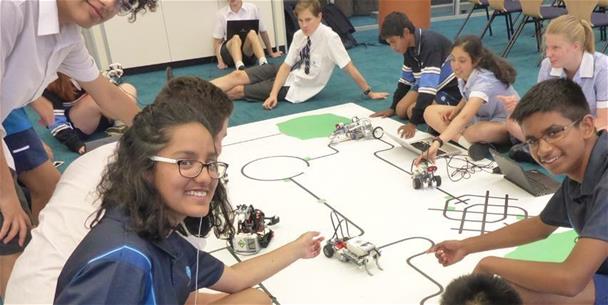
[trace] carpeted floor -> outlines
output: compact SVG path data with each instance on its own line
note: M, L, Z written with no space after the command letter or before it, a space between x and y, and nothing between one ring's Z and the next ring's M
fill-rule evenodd
M364 97L360 90L346 73L336 69L327 87L315 98L305 103L297 104L282 102L273 111L265 111L260 104L241 101L235 102L235 110L230 121L231 126L243 124L289 114L331 106L347 102L353 102L373 110L385 109L391 104L393 91L400 73L402 62L402 56L394 52L386 45L378 43L378 30L357 31L354 35L357 40L366 46L358 46L348 51L353 61L375 91L386 91L392 94L386 101L371 101ZM529 25L519 38L508 59L515 67L518 73L515 87L521 96L536 82L540 57L536 50L532 24ZM139 102L142 106L151 104L165 81L164 70L133 75L126 75L122 80L136 86L139 92ZM175 76L192 75L209 80L225 74L229 70L219 71L213 63L174 69ZM507 42L504 20L499 18L493 22L494 36L484 36L484 45L497 53L501 53ZM59 169L63 170L77 155L70 152L51 137L46 129L35 127L44 140L53 148L56 160L61 160L66 162ZM432 22L432 30L439 32L452 39L463 21L462 19ZM485 22L485 17L472 17L462 35L469 34L479 34ZM282 62L283 58L270 60L276 63ZM366 18L359 23L370 22ZM597 42L599 47L604 42Z

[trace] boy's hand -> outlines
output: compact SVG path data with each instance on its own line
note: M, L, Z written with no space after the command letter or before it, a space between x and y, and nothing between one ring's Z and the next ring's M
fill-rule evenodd
M272 110L277 104L277 98L272 96L269 96L265 101L263 104L263 107L267 110Z
M518 100L516 96L512 95L510 96L506 96L498 95L497 97L499 100L504 106L507 111L507 112L511 113L517 105L518 104Z
M382 111L376 112L370 115L370 117L381 117L383 118L393 116L395 111L392 109L387 109Z
M464 247L463 241L453 240L448 240L440 243L430 248L426 253L434 253L436 258L438 259L438 262L444 266L448 266L453 264L461 260L468 254Z
M373 91L368 94L368 97L375 100L379 100L381 99L383 100L387 98L389 94L390 93L384 92L373 92Z
M410 138L414 136L416 131L416 125L415 125L411 123L408 123L403 125L398 128L398 132L401 137L406 139Z
M319 255L321 248L321 243L325 238L322 235L321 237L319 232L311 231L301 235L301 236L293 242L297 245L297 247L301 252L299 256L301 258L313 258Z
M441 118L444 122L448 122L448 123L453 120L453 119L456 115L456 111L453 109L448 110L440 113L441 117Z
M31 221L21 206L18 200L14 201L9 199L10 200L0 201L0 212L3 217L2 227L0 229L0 241L5 244L9 243L12 239L18 235L19 239L19 245L23 248L28 231L31 226Z

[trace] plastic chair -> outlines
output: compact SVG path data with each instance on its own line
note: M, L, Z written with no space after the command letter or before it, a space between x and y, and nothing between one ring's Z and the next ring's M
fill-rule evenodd
M507 57L515 43L517 39L521 34L524 28L527 23L534 23L535 27L535 35L537 46L537 51L541 51L542 22L545 20L549 20L568 13L565 8L553 6L543 6L543 0L520 0L522 11L524 17L502 54L503 57Z
M494 9L494 11L490 19L486 24L480 36L482 38L484 37L486 32L489 28L494 19L498 16L504 16L506 24L507 36L508 40L510 40L513 34L514 30L513 24L512 13L518 13L522 11L519 2L512 0L488 0L490 7Z
M484 9L486 13L486 17L488 21L490 19L488 7L489 7L489 3L488 0L469 0L469 2L473 5L472 7L469 11L463 23L454 38L455 41L459 36L468 22L472 14L475 10ZM492 30L490 26L490 35L492 35Z
M606 40L606 28L608 25L608 14L601 12L594 12L595 9L599 2L598 0L564 0L567 9L569 14L581 19L588 21L592 26L594 28L600 28L600 38L602 41ZM608 47L608 40L603 48L602 52L605 52ZM606 4L608 4L608 0L605 0Z

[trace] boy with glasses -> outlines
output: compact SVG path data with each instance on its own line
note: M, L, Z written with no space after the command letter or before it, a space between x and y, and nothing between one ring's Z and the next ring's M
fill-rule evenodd
M549 201L539 216L529 218L493 232L459 241L443 241L427 251L433 252L443 266L447 266L459 261L468 254L489 250L517 246L546 238L559 227L573 228L579 236L573 249L562 263L535 262L487 256L478 263L475 272L499 275L512 284L526 304L608 304L608 133L604 130L597 132L594 120L582 90L576 83L565 79L555 79L538 83L523 97L511 115L521 126L532 155L536 161L554 174L567 176L562 185Z

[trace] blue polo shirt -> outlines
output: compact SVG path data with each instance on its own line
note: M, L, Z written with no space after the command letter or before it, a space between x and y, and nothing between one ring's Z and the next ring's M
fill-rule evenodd
M550 200L540 215L541 220L548 225L573 228L580 237L596 239L608 242L608 131L602 130L599 134L599 138L592 151L582 183L566 178L559 189ZM597 273L608 275L608 259L603 262Z
M485 69L474 69L466 82L462 79L458 79L459 89L466 102L471 98L476 97L482 99L484 103L480 108L476 114L476 121L505 121L509 115L501 102L497 98L498 95L511 96L519 96L511 85L506 85L496 78L493 72Z
M174 233L160 242L153 242L141 237L129 229L129 219L120 209L109 209L99 224L92 228L67 261L58 279L54 304L184 304L190 293L195 290L196 280L199 288L209 287L216 283L223 274L224 264L207 253L199 251L183 238ZM196 259L199 253L198 278L196 274Z
M582 59L580 66L572 80L581 87L591 110L591 114L597 116L597 109L603 109L608 108L608 56L604 54L597 52L593 54L585 52ZM548 79L561 78L567 78L562 68L552 68L549 59L545 58L542 62L538 77L538 83Z

